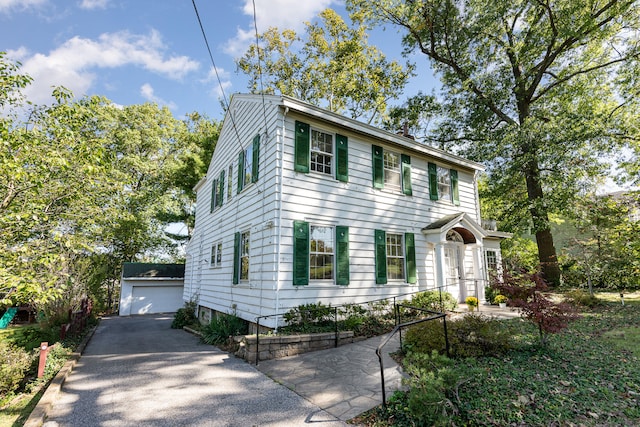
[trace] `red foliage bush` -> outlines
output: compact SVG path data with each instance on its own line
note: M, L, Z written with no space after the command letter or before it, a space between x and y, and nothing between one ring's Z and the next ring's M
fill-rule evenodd
M565 302L554 302L544 294L549 288L546 282L538 272L533 274L524 272L519 274L504 274L501 281L496 280L492 286L502 294L508 297L510 306L520 308L522 317L532 321L538 328L540 335L541 343L546 344L548 334L559 332L568 326L569 322L579 317L575 307Z

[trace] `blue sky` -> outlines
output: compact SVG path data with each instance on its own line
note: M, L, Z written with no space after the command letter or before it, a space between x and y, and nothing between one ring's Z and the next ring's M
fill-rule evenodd
M194 110L216 119L223 117L220 102L221 90L213 70L191 0L0 0L0 50L7 52L9 57L22 63L22 71L33 77L35 82L24 92L30 101L39 104L50 102L51 86L61 85L71 89L76 96L100 94L121 105L137 104L149 101L168 106L177 118ZM252 0L211 1L197 0L196 3L226 95L246 91L246 78L236 72L234 58L240 56L255 38ZM322 9L330 7L347 17L342 0L255 0L258 32L264 32L268 27L290 28L303 32L305 21L313 20ZM393 27L385 31L377 30L370 35L370 43L376 45L390 58L402 60L400 36ZM411 82L406 95L421 91L431 93L435 82L424 57L417 56L411 59L418 63L420 75Z

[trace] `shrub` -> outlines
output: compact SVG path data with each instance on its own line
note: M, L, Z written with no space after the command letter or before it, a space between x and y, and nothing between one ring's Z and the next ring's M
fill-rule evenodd
M591 308L602 305L602 301L593 295L588 292L581 290L573 290L565 293L565 298L567 301L577 305L583 306Z
M235 312L231 314L219 313L211 319L211 322L202 329L202 341L208 344L216 345L225 343L231 337L238 335L246 335L248 332L248 325L246 321L236 316Z
M500 292L492 286L489 286L485 287L485 297L486 301L491 303L498 304L496 303L495 302L495 297L500 294Z
M29 353L24 350L6 342L0 341L0 396L3 396L16 390L20 384L30 367L33 360Z
M457 302L450 293L446 292L432 291L426 291L415 294L408 305L433 311L454 311L457 307Z
M299 332L310 332L324 330L323 327L334 325L334 311L331 305L326 306L321 302L316 303L303 304L286 312L283 317L288 326L282 329Z
M186 302L182 308L178 309L174 316L171 326L171 328L176 329L181 329L185 326L196 324L199 323L195 313L197 308L197 302L193 301L188 301L190 302Z
M529 320L537 326L541 344L546 345L548 334L556 333L567 327L569 322L579 317L574 307L567 303L555 303L545 296L544 292L548 290L548 286L540 273L523 273L519 275L505 274L502 281L493 285L508 297L511 306L520 308L522 317Z
M410 387L407 395L407 403L409 411L418 425L431 426L440 426L449 425L449 418L458 411L450 398L453 394L459 378L451 360L433 351L434 352L423 354L410 353L404 360L404 369L408 376L403 382Z
M449 342L450 356L456 358L487 356L496 356L505 353L515 347L515 343L509 331L503 326L499 320L479 314L469 314L457 320L447 322L447 334ZM404 339L403 349L408 352L428 354L437 351L442 354L445 352L446 346L442 321L428 321L409 328Z

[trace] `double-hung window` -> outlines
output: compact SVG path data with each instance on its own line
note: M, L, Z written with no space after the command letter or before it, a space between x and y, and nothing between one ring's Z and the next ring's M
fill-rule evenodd
M433 163L428 163L429 183L430 200L446 200L456 205L460 204L459 198L458 177L458 172L454 169L449 169Z
M315 172L332 175L333 153L333 135L313 129L311 131L310 165L310 169Z
M211 197L211 206L210 211L212 212L223 205L224 191L225 172L226 171L222 170L217 178L213 180L212 184Z
M311 282L325 282L329 281L339 285L349 285L349 227L339 226L313 225L304 221L294 221L293 239L293 285L307 285Z
M234 258L233 281L234 285L249 280L250 254L250 231L245 231L243 232L237 232L234 237Z
M330 133L316 129L312 129L310 125L296 120L295 126L294 171L305 173L313 172L333 176L337 181L348 182L348 138L342 135Z
M498 272L497 271L498 266L497 259L497 252L493 250L487 250L485 253L485 258L486 262L487 272L492 273Z
M248 145L248 147L239 153L238 166L238 171L237 192L240 193L245 187L251 183L257 182L258 178L259 164L259 158L260 136L256 135L254 138L252 143Z
M405 281L412 284L417 283L416 259L415 248L415 239L413 233L388 233L383 230L375 230L375 275L377 284L385 284L389 281Z
M411 161L410 156L385 149L379 146L372 145L372 157L373 187L380 189L385 188L408 195L412 195L411 176Z
M211 251L211 255L210 266L215 268L220 267L221 267L222 259L222 243L220 242L216 242L212 247Z

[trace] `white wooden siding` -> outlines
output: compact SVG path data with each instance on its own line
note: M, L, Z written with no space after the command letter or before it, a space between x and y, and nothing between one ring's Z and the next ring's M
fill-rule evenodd
M321 301L333 305L374 300L436 287L434 247L428 245L420 229L446 215L464 212L476 219L478 214L473 170L397 146L389 141L376 140L292 110L285 115L277 97L267 97L266 109L260 97L241 97L232 107L227 116L207 174L208 179L197 191L196 233L187 258L187 282L193 278L196 286L185 283L185 299L198 298L199 304L223 312L235 311L245 319L253 322L257 316L282 313L301 304ZM293 286L293 220L302 220L312 223L349 226L350 283L347 287L328 282L312 282L306 286ZM332 176L312 172L305 174L294 171L295 120L310 124L315 129L348 136L349 183L339 182ZM374 233L376 229L397 233L414 233L415 239L418 284L393 282L383 285L375 285ZM372 144L411 156L412 197L385 189L373 189ZM428 173L427 166L429 162L458 170L460 206L447 201L430 201L429 196ZM237 195L238 153L249 145L260 132L259 180ZM234 233L250 230L250 281L232 285L233 267ZM224 204L210 213L211 187L221 170L225 171ZM222 265L218 268L210 267L211 245L222 241ZM233 183L233 196L229 201L226 189L230 178ZM229 165L233 165L233 177L227 176ZM274 322L262 320L262 325L275 326ZM202 244L200 253L194 246ZM285 129L282 137L283 115Z

